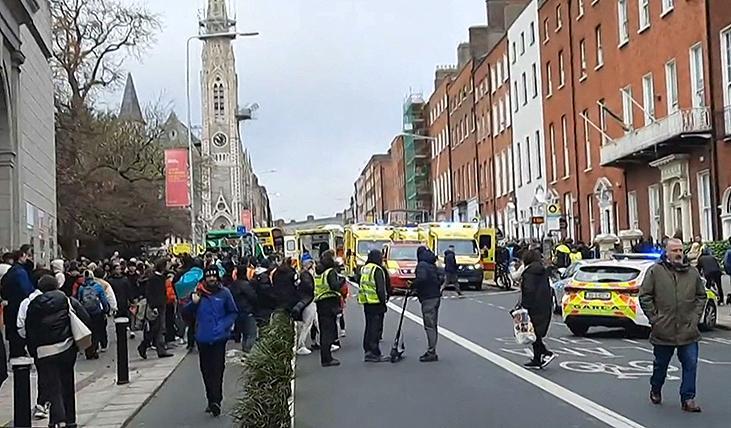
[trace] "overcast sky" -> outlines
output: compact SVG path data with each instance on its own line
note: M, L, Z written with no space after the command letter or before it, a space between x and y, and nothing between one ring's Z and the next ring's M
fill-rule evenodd
M301 219L308 215L329 216L346 208L353 191L353 183L372 154L386 151L393 137L401 128L401 105L409 91L422 92L426 100L432 91L435 65L456 63L456 45L467 39L469 25L485 24L485 0L229 0L235 5L239 32L259 31L260 37L236 40L235 47L239 80L239 105L255 102L260 105L256 120L242 124L244 144L250 150L256 171L278 170L274 173L260 174L260 180L268 189L275 218ZM197 19L206 0L141 0L153 11L161 15L164 27L156 45L141 61L128 61L125 65L133 74L141 103L151 103L161 98L170 103L181 119L185 118L185 38L197 33ZM200 124L200 111L198 73L200 66L200 45L194 43L192 51L193 83L193 124Z

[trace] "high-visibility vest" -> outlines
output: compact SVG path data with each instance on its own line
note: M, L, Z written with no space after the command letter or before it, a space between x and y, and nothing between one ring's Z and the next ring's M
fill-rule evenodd
M331 289L327 281L328 274L334 269L330 268L325 271L320 275L315 275L315 280L314 301L316 302L328 298L336 297L340 298L340 293L337 291Z
M362 268L360 274L360 283L358 297L358 302L361 304L376 304L381 303L377 293L377 287L375 279L375 275L378 270L382 270L381 266L372 263L368 263Z
M572 263L574 263L578 261L581 261L583 257L582 256L581 252L575 251L574 251L570 253L570 259Z

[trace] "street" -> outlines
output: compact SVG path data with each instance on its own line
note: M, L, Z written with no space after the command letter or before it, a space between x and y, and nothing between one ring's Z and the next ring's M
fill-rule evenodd
M297 358L296 401L296 426L304 428L402 426L440 427L500 426L531 426L551 424L574 427L606 426L621 427L686 427L689 423L706 427L727 427L731 414L726 393L728 373L731 368L731 332L718 330L705 334L702 342L698 381L698 400L703 409L702 415L688 415L681 412L678 392L680 371L678 362L674 358L664 391L664 404L656 407L650 404L648 397L653 352L646 339L627 339L622 331L601 329L591 330L587 338L575 338L556 316L545 344L559 356L546 370L536 372L523 369L522 365L532 354L531 347L516 345L512 335L512 323L507 311L515 305L517 292L502 292L489 288L487 292L466 292L466 299L454 299L448 291L440 309L439 363L420 363L417 358L425 349L425 335L421 325L418 301L409 302L405 325L407 359L397 364L365 365L360 343L363 326L362 310L351 297L346 310L348 334L336 356L343 364L338 368L322 369L316 354ZM398 319L397 308L403 303L400 296L391 300L384 330L383 352L388 353ZM327 404L323 404L323 396L338 397ZM367 416L354 420L354 414Z

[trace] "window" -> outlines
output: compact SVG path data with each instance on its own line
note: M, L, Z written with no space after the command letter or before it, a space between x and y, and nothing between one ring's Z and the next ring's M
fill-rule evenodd
M497 67L497 83L498 87L501 87L502 86L503 78L503 64L502 62L498 62Z
M559 88L563 87L565 83L565 74L564 63L563 50L558 51L559 83Z
M498 132L498 127L499 123L497 113L498 115L498 110L495 104L493 104L492 107L492 134L497 136Z
M571 193L568 192L564 194L563 203L563 208L565 211L565 215L567 223L567 228L566 232L565 237L574 238L574 230L573 207Z
M511 119L510 104L511 100L510 95L508 92L506 95L507 98L506 101L505 115L506 113L506 127L510 128L511 124ZM516 104L517 102L517 96L516 98Z
M520 39L520 53L522 56L525 52L525 36L524 32L521 32Z
M595 54L596 64L596 68L600 68L603 64L603 59L604 61L603 54L602 37L602 33L601 24L595 28L596 56Z
M503 54L503 67L504 71L503 80L505 82L507 82L509 78L509 67L507 53Z
M588 216L590 228L590 233L592 243L596 235L596 229L594 213L594 196L595 195L591 194L587 196L587 202Z
M532 179L532 159L531 161L532 153L531 144L530 140L530 136L526 136L525 146L526 150L526 157L525 155L526 162L526 166L527 178L525 182L530 183Z
M225 105L224 88L222 80L219 76L214 81L212 89L213 103L214 116L216 121L220 121L224 120L225 116Z
M665 68L666 79L667 101L668 115L672 114L678 111L679 107L678 94L677 65L675 59L673 59L666 63Z
M623 45L629 41L629 32L628 11L628 7L627 0L618 0L617 6L618 10L618 22L619 46Z
M727 107L731 105L731 27L722 32L721 35L722 53L721 51L722 63L723 97L724 101L725 129L725 135L731 134L731 109Z
M516 43L515 40L512 44L512 63L514 64L516 63L517 55Z
M711 201L710 172L708 170L698 173L698 202L700 218L701 236L704 241L709 241L713 239L713 211Z
M519 108L519 104L517 101L518 97L516 96L513 97L513 101L514 111L517 112L518 112ZM514 83L514 93L518 94L518 84L517 79Z
M549 124L549 137L551 156L551 163L552 169L551 173L552 181L556 182L557 178L557 160L556 153L555 136L555 132L553 124Z
M639 32L643 31L650 27L650 11L649 0L638 0L639 10Z
M580 72L581 70L580 78L586 78L587 74L587 68L586 51L585 40L583 39L579 42L580 64Z
M521 76L522 80L522 95L523 105L526 105L528 100L527 93L527 77L524 71ZM517 101L516 99L516 103L517 105Z
M701 43L700 43L693 46L690 50L690 59L692 98L692 107L697 108L705 106L704 70L703 63L703 55Z
M549 21L547 17L543 22L543 38L544 36L543 42L544 44L548 42L550 38L549 35Z
M514 168L513 149L510 145L507 150L507 160L506 160L508 167L506 171L508 176L509 190L511 193L514 189Z
M564 163L563 168L564 166L564 177L569 177L570 173L570 164L568 142L568 137L566 116L564 114L561 118L562 126L562 141L563 145L562 147L564 156L563 157Z
M522 169L522 146L520 142L517 142L515 153L515 163L517 182L517 187L522 187L523 182Z
M537 170L537 177L539 180L542 176L542 166L544 165L543 160L543 156L542 145L540 135L540 131L537 130L535 137L535 144L537 152L537 160L536 164Z
M496 76L496 69L495 67L491 67L491 77L490 75L491 81L491 92L494 93L495 93L497 87Z
M661 230L662 212L662 206L660 190L660 186L656 184L648 187L650 221L650 233L654 240L659 240L665 233Z
M644 127L654 121L655 115L654 89L653 84L653 77L651 73L646 75L642 78L643 90L643 107L645 111L644 114Z
M507 154L502 152L500 158L502 174L501 178L503 191L501 195L508 193L508 185L509 183L507 179L509 172L507 168Z
M559 31L562 27L562 15L561 6L559 3L556 7L556 31Z
M628 133L633 127L633 114L632 93L631 86L628 86L622 89L622 97L623 119L624 124L626 129L624 133Z
M598 100L599 122L599 127L601 130L600 136L602 145L605 145L607 142L607 135L606 137L607 128L606 111L604 107L604 103L605 103L604 99Z
M578 0L577 3L578 12L578 16L577 19L582 17L584 14L584 0Z
M552 95L552 81L551 68L551 64L549 60L546 64L546 81L547 83L546 96L549 97Z
M629 223L630 229L635 230L639 229L638 212L638 208L637 195L636 191L632 191L627 193Z
M536 98L538 95L537 70L536 63L532 63L532 98Z
M662 0L662 15L664 15L670 12L674 7L674 0Z
M500 99L499 102L499 129L501 133L505 130L506 125L505 114L505 106L504 99Z
M529 43L532 47L535 43L535 24L534 22L530 22L529 29Z
M590 170L592 167L591 144L590 139L590 133L588 120L582 118L583 120L583 126L585 145L586 170ZM588 118L589 114L588 110L583 110L583 117Z

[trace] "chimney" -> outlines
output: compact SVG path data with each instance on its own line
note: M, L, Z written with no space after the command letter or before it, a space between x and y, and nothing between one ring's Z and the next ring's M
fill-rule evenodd
M457 53L457 68L460 69L470 60L471 56L470 48L470 44L466 42L458 44Z
M487 25L493 29L506 29L505 20L505 9L507 0L486 0L487 20Z
M315 219L314 215L308 215L307 217L307 221L310 222L314 221Z
M435 73L435 79L434 86L435 90L439 88L443 81L452 77L456 72L456 68L452 66L437 66Z

